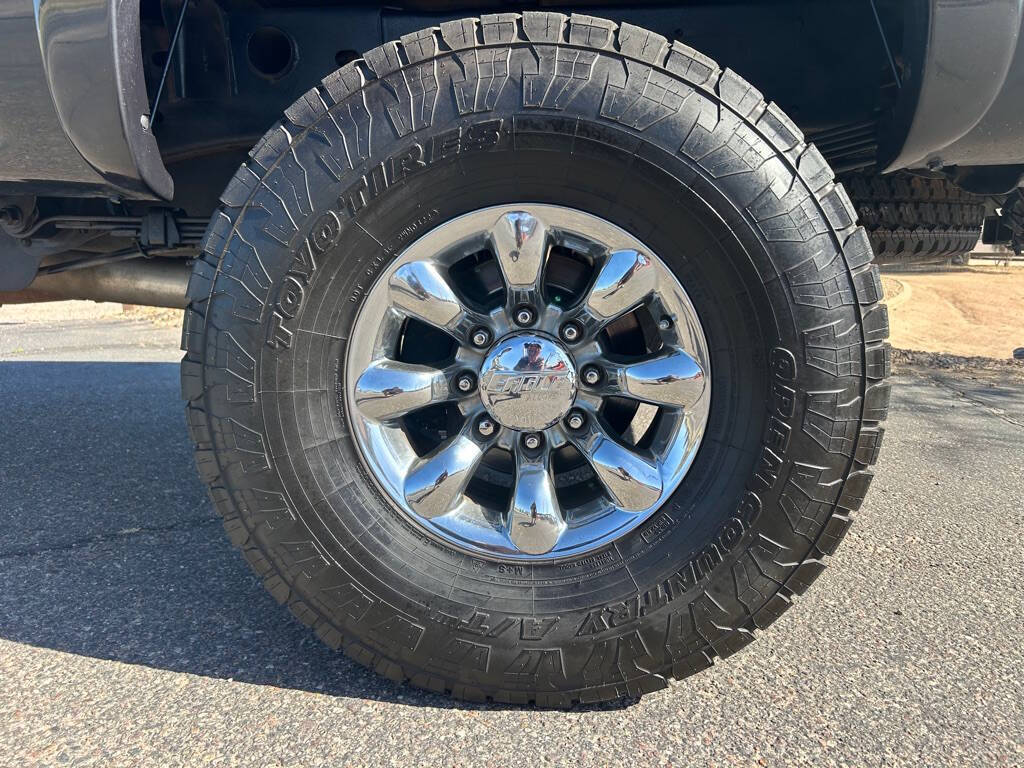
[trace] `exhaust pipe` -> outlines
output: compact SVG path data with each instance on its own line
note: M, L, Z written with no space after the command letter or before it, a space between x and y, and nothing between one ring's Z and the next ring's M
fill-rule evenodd
M0 304L29 303L75 299L183 309L187 306L186 291L191 269L187 261L179 259L139 259L48 274L39 274L28 287L20 291L0 292Z

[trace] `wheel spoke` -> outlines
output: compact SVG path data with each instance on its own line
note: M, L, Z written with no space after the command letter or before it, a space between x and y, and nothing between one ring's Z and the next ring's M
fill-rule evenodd
M660 496L662 488L660 472L656 465L632 450L618 443L600 428L593 428L584 439L574 439L576 446L586 457L615 504L625 511L641 511L656 503Z
M517 468L516 485L506 524L506 529L510 539L521 552L536 555L548 553L554 548L566 527L555 493L550 473L548 451L535 458L530 458L520 450L516 456Z
M618 369L618 386L623 393L644 401L669 407L690 408L699 401L706 387L706 376L700 365L688 354L682 350L675 349L649 360L624 366Z
M636 529L667 502L690 468L707 429L712 390L710 359L700 317L670 265L628 231L579 209L525 201L475 210L423 228L391 262L364 280L365 294L345 344L344 408L362 465L396 510L432 538L476 556L542 564L601 550ZM499 479L503 471L507 480L504 494L484 492ZM506 454L504 470L497 463L498 453Z
M389 360L380 360L370 365L360 376L355 385L354 400L359 411L368 418L379 421L393 420L437 401L447 400L450 395L446 377L442 371L432 367Z
M406 264L397 269L389 281L390 295L393 305L400 310L440 329L451 330L457 326L464 315L464 310L458 298L436 264L423 261L418 261Z
M491 241L507 286L512 294L525 291L532 292L538 290L547 250L547 231L543 223L530 214L523 212L511 212L502 215L491 232Z
M481 448L464 432L450 439L426 457L416 462L406 477L404 485L405 500L417 515L429 519L448 513L457 505L483 454Z
M650 258L636 250L621 250L610 253L604 262L586 299L585 305L593 315L604 321L609 321L636 307L656 288L657 272Z

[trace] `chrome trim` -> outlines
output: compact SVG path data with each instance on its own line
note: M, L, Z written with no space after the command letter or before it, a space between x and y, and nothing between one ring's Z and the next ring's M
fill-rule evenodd
M346 409L361 459L372 477L396 507L435 538L474 554L517 560L549 560L581 555L609 543L642 523L670 497L692 464L707 423L711 387L708 345L692 302L665 263L639 240L603 219L566 207L537 204L518 204L478 210L440 225L415 241L388 266L370 289L356 319L344 366ZM450 265L484 248L493 251L507 290L504 305L486 314L464 303ZM563 307L542 300L546 261L552 244L570 248L594 262L594 279L576 306ZM610 322L643 304L653 315L662 348L644 359L608 358L601 333ZM440 369L393 360L405 320L411 316L451 335L458 345L453 360ZM464 426L423 457L416 454L402 420L420 408L446 400L458 406ZM515 466L507 509L482 506L466 488L492 446L511 452ZM568 444L578 449L605 493L563 509L551 457ZM634 399L647 421L620 437L605 424L600 410L607 397ZM600 374L580 390L576 372L590 365ZM523 329L513 321L524 306L531 310L531 326ZM467 372L476 376L476 387L467 391L456 383ZM489 337L482 347L472 339L482 329ZM560 333L567 326L578 332L569 342ZM638 442L648 424L652 433Z
M481 369L479 392L483 405L499 424L510 429L531 431L544 430L560 420L570 408L576 396L576 371L571 357L561 344L540 334L521 332L508 335L497 342L485 358Z

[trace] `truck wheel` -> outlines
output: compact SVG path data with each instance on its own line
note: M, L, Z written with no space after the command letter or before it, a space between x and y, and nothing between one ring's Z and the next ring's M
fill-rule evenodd
M972 251L980 238L986 208L983 199L964 191L944 178L927 178L907 172L902 172L887 176L863 173L851 174L843 179L861 221L868 231L878 264L916 264L939 263L961 260Z
M745 646L821 574L870 485L888 403L887 316L868 238L831 170L789 119L744 80L693 50L636 27L586 16L526 11L444 23L370 51L307 92L259 142L224 192L190 282L181 379L198 466L232 539L270 591L325 642L388 677L460 698L558 706L638 695L705 668Z

